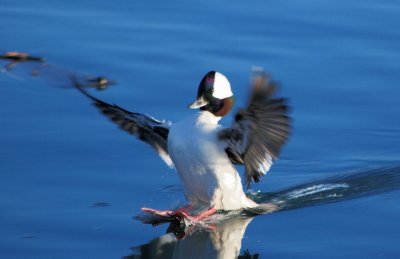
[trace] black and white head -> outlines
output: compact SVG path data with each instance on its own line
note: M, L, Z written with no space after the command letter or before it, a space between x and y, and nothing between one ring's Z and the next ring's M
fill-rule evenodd
M200 110L208 111L219 117L225 116L230 111L233 106L233 95L230 84L227 78L222 74L218 72L214 71L209 71L203 78L200 83L198 90L197 97L195 101L189 105L189 108L194 109L200 108Z

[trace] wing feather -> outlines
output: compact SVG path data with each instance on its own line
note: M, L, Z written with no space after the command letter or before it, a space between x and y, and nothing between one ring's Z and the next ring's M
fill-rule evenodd
M252 90L247 108L239 110L236 114L232 127L224 129L219 134L220 139L227 142L226 153L234 164L244 164L247 186L252 181L258 182L261 176L265 174L271 167L273 160L278 158L281 148L286 142L290 133L291 123L286 99L274 97L278 89L277 84L268 76L264 72L260 72L254 76Z
M93 103L101 112L115 123L120 126L121 129L135 136L142 141L147 143L155 149L155 150L169 167L173 167L174 166L168 152L167 141L171 122L165 120L161 121L155 119L150 116L141 113L131 112L113 104L109 104L96 98L83 89L79 84L75 84L78 90L91 99Z

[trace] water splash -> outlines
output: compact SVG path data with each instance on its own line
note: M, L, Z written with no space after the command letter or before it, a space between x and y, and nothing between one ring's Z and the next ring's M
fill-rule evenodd
M293 191L288 193L287 195L289 199L296 199L307 196L312 195L323 192L328 191L334 190L340 188L350 188L350 185L345 183L340 183L342 184L319 184L308 187L304 189L296 190Z
M253 193L248 196L258 203L271 205L276 208L272 211L266 212L273 212L300 208L304 207L320 205L364 197L392 191L400 190L400 166L393 166L393 167L370 169L372 170L349 173L295 186L284 190L272 193Z

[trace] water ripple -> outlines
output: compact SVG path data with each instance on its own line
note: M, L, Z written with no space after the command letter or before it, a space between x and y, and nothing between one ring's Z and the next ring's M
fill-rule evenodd
M362 171L352 172L345 174L303 184L288 188L284 190L272 193L253 193L248 196L260 204L266 204L275 206L275 210L267 212L272 212L326 204L364 197L399 190L400 188L400 166L391 166L393 167L378 168Z

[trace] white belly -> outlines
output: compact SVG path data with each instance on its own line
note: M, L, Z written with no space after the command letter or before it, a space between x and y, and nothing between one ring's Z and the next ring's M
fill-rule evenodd
M206 205L217 209L232 210L247 207L253 207L258 205L248 199L244 193L239 174L231 163L225 152L224 147L217 138L217 132L220 127L217 123L219 119L208 112L200 112L199 114L173 125L170 129L168 140L168 151L182 181L186 196L192 205Z

